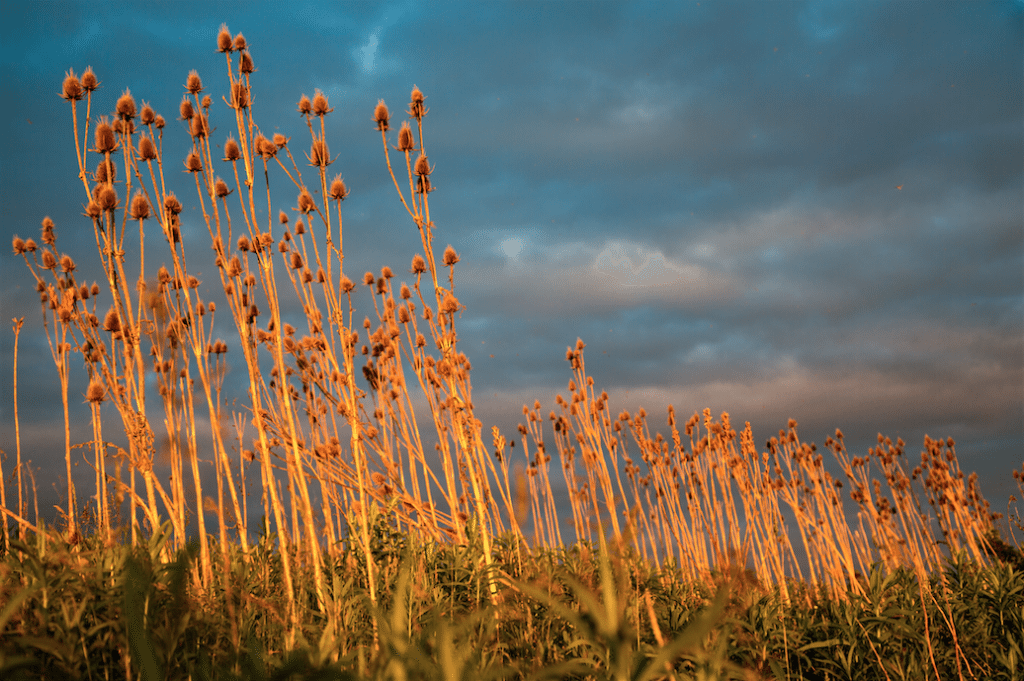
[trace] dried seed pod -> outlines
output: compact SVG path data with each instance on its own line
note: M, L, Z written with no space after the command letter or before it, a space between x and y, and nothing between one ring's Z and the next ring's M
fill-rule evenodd
M331 164L329 149L325 140L319 138L313 140L308 158L310 166L324 168Z
M388 131L390 129L389 122L390 115L387 107L383 99L380 99L374 111L374 120L377 124L377 130L384 132Z
M95 91L100 86L100 82L97 79L95 74L90 66L88 66L83 74L81 81L82 87L88 92Z
M443 256L443 264L450 267L459 262L460 259L453 247L450 245L448 245L445 250Z
M169 192L165 197L164 204L164 208L167 213L173 216L179 215L183 209L182 205L173 192Z
M407 152L414 149L414 141L412 131L408 121L403 121L399 132L398 151Z
M241 158L241 152L237 141L231 136L229 136L224 145L224 161L235 161Z
M421 120L428 110L424 108L424 101L425 97L418 87L414 85L413 89L410 96L411 99L410 104L409 115L418 120Z
M228 187L225 181L220 178L216 178L214 189L215 195L219 198L225 197L231 193L231 191Z
M187 77L186 88L190 94L197 94L203 90L201 79L196 70L191 70Z
M152 138L144 134L140 138L138 152L139 157L143 160L150 161L157 158L157 148Z
M218 51L224 53L230 53L233 48L231 35L226 25L222 24L219 31L217 38Z
M421 274L426 272L426 264L424 258L418 254L413 257L411 265L411 272L414 274Z
M237 80L231 85L232 101L232 106L235 108L244 109L248 108L250 101L250 94L249 89L242 80Z
M202 172L202 164L199 155L194 152L188 154L184 162L185 167L188 172L193 173Z
M255 71L254 64L252 59L250 53L247 51L241 53L239 61L239 71L243 74L250 74Z
M312 110L315 115L322 117L334 110L329 107L328 98L318 89L316 89L312 105Z
M247 46L247 42L242 33L239 33L234 37L232 46L235 51L240 51L245 50ZM226 30L226 26L225 28L222 30Z
M301 114L306 115L310 114L312 110L312 105L310 100L307 96L303 94L297 104L297 109Z
M186 94L182 100L179 106L180 120L190 120L194 117L195 113L192 102Z
M136 115L137 110L135 100L130 93L130 90L126 89L116 103L116 111L120 118L124 120L132 120Z
M349 195L349 191L346 186L340 175L337 175L331 182L329 193L330 198L337 200L344 200Z
M114 130L106 119L102 117L97 126L95 132L95 142L96 146L95 151L98 153L111 153L117 149L117 144Z
M316 210L316 205L309 191L304 188L299 194L297 203L298 203L298 211L304 214L308 214Z
M79 80L74 71L68 71L65 76L63 83L61 97L68 101L78 101L82 99L84 90L82 84Z

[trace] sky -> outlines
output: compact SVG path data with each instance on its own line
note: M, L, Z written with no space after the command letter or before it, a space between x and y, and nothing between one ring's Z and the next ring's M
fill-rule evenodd
M253 56L256 119L267 130L300 137L306 132L295 102L321 88L335 110L327 119L328 141L352 194L344 204L346 267L353 279L387 264L403 274L420 241L392 186L371 116L378 98L390 104L395 128L415 83L426 95L425 136L437 191L430 197L439 248L456 248L461 346L472 362L477 417L512 437L524 404L540 399L546 414L571 378L565 347L583 338L588 372L616 409L646 408L653 426L664 429L668 403L683 417L707 407L751 423L760 444L794 418L804 439L819 443L841 427L852 455L865 455L878 433L904 439L913 465L925 435L955 438L962 469L979 471L982 491L999 511L1017 489L1009 473L1024 461L1024 93L1024 2L312 3L95 3L4 3L0 11L0 127L0 237L38 238L41 218L53 217L61 250L74 254L81 270L97 272L92 231L82 214L69 107L58 95L65 72L92 66L102 83L93 112L108 115L125 87L168 119L166 151L189 143L176 111L188 72L196 68L213 97L217 144L233 124L224 103L225 63L214 42L221 23L246 36ZM58 502L64 458L59 382L46 345L33 280L18 256L5 246L0 252L0 436L6 474L14 455L12 317L26 319L19 343L19 406L23 458L33 460L43 511ZM77 438L89 440L81 374L70 389ZM185 233L205 234L199 214L185 212Z

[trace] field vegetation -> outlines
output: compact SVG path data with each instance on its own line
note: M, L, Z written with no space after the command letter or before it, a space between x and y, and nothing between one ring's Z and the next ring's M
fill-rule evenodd
M298 98L303 130L288 138L259 119L253 58L243 36L223 28L216 39L227 77L223 92L211 96L196 70L189 73L177 115L189 132L186 156L164 156L165 118L124 90L109 117L97 116L100 82L92 71L66 73L61 92L70 109L86 224L93 230L102 281L82 281L74 258L60 250L54 221L43 219L41 236L12 242L34 281L62 397L66 486L60 523L49 528L30 503L35 484L22 460L20 434L2 462L3 559L0 563L0 674L7 678L426 678L610 678L1020 679L1024 674L1024 564L1014 531L1022 520L992 512L973 475L960 470L953 440L926 438L918 460L883 434L864 456L850 456L839 429L820 446L801 440L794 419L759 447L751 430L709 410L656 422L645 410L616 413L586 370L582 339L566 349L568 388L546 415L539 400L523 407L517 434L504 434L475 418L470 359L459 347L458 253L435 243L444 230L432 220L432 167L425 143L426 97L415 86L397 132L383 99L372 110L372 121L417 251L400 277L388 266L352 279L345 268L343 206L349 191L332 166L326 119L334 110L323 92ZM80 369L87 374L92 436L85 444L71 439L69 376ZM183 226L184 200L166 187L183 165L194 182L201 224ZM246 404L225 401L227 357L247 372ZM217 282L201 282L190 262L208 245L214 253ZM84 454L95 483L76 488L71 470ZM373 309L355 310L359 286L368 289ZM16 414L19 319L14 321ZM258 500L248 498L251 479L262 490Z

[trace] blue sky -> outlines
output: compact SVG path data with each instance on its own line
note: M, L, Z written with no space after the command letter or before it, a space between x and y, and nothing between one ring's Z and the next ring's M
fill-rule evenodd
M670 402L683 417L706 407L752 424L761 443L794 417L804 438L818 442L841 426L853 454L864 454L878 432L905 439L913 461L925 435L956 438L962 467L980 472L983 491L998 508L1016 488L1008 473L1024 459L1024 217L1022 109L1024 6L1021 2L903 3L302 3L3 3L0 47L3 143L0 147L0 232L34 238L44 215L55 219L59 245L88 272L93 235L81 213L68 105L57 96L64 73L91 65L102 82L94 113L108 115L125 87L169 119L164 153L189 142L176 113L188 71L196 68L214 99L215 141L229 129L223 56L214 51L220 23L247 37L255 62L255 114L263 129L299 137L305 133L295 102L319 87L329 96L328 141L352 193L345 205L346 269L353 278L387 264L404 273L419 240L390 183L371 116L378 98L385 98L397 120L414 83L427 95L426 141L437 188L431 203L440 249L450 242L463 258L457 270L463 348L473 361L478 417L512 436L523 405L537 399L549 410L570 379L564 348L583 337L589 371L617 408L645 407L659 427ZM58 383L43 337L31 275L6 246L0 256L0 447L13 457L11 317L23 317L19 390L24 456L42 471L63 469ZM185 214L185 233L205 234L198 215ZM48 474L40 503L54 493ZM85 385L72 385L76 405Z

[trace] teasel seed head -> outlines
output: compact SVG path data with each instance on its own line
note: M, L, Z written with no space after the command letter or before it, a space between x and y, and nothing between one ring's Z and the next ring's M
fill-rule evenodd
M291 255L290 262L292 269L298 270L303 267L303 261L300 253L296 252L292 252Z
M153 123L153 126L159 130L161 130L165 127L166 123L164 117L161 115L157 114Z
M94 181L101 184L112 183L116 178L116 165L111 161L104 159L99 162L93 176Z
M202 164L199 155L194 152L189 153L184 162L187 172L193 173L202 172Z
M424 101L425 97L418 87L414 85L413 89L410 96L411 99L410 104L409 115L419 120L427 113L427 109L424 108Z
M192 118L189 125L189 131L191 136L197 138L202 138L207 135L209 128L208 121L205 115L199 114Z
M182 205L173 192L169 192L165 197L164 204L164 208L167 213L173 216L181 213L183 209Z
M409 300L412 296L411 291L407 285L403 282L400 288L400 297L405 300Z
M460 305L456 297L450 293L446 293L441 305L440 310L441 313L452 315L460 309Z
M37 250L37 246L33 239L30 238L25 240L25 244L24 245L25 251L29 253L33 253Z
M433 170L430 166L426 155L420 154L416 161L414 168L414 173L421 177L427 177Z
M298 235L303 235L305 232L305 226L302 220L300 219L295 222L295 233Z
M375 283L376 279L375 275L369 271L364 274L363 279L363 283L367 286L371 286Z
M387 107L383 99L380 98L374 112L374 119L377 124L377 130L386 132L390 129L389 124L390 115Z
M112 186L103 186L98 196L97 201L102 211L114 211L118 206L118 197L116 192Z
M248 109L250 102L250 93L248 88L243 81L237 80L231 85L232 103L233 108L244 109Z
M310 152L308 156L309 164L316 167L324 168L332 163L327 143L323 139L317 138L312 141Z
M147 161L153 160L157 158L157 148L152 138L144 134L140 136L138 154L141 159Z
M313 98L312 107L313 114L322 117L333 111L329 106L328 100L321 90L317 89Z
M278 248L279 252L283 254L287 253L289 249L288 245L286 241L283 240L278 243Z
M237 250L244 252L249 252L251 249L250 240L244 235L239 236L237 243Z
M349 195L349 191L346 186L340 174L335 176L330 186L329 197L335 200L344 200Z
M342 275L339 282L339 286L343 292L347 294L354 290L355 286L353 282L346 276Z
M98 153L111 153L117 149L117 144L114 131L110 124L105 118L101 118L95 130L95 142L96 146L95 151Z
M43 242L48 245L53 246L55 242L54 225L52 220L49 216L45 216L41 223L41 238Z
M459 262L460 259L453 247L450 245L448 245L445 250L443 256L443 264L450 267Z
M62 272L67 273L73 272L76 268L75 264L73 260L69 255L66 254L61 257L60 262Z
M282 134L278 133L275 133L272 138L273 143L280 149L286 146L290 138L288 138Z
M88 92L95 91L100 86L100 82L97 79L95 74L90 66L88 66L82 76L81 83L82 87Z
M196 70L191 70L187 76L186 87L187 91L192 94L199 94L203 89L201 79Z
M224 145L224 161L235 161L241 158L241 152L237 141L231 136L229 136Z
M79 297L83 300L88 300L90 297L90 287L86 284L81 284L79 291Z
M86 205L84 215L93 219L97 219L101 214L101 209L99 205L95 200L92 200Z
M411 264L411 272L414 274L421 274L426 272L426 264L424 259L421 255L417 254L413 258Z
M19 255L23 255L26 251L26 245L24 241L20 238L16 236L12 239L12 247L15 254Z
M301 115L307 115L311 113L312 109L312 105L310 100L304 93L297 104L297 109Z
M122 120L129 120L135 118L137 111L135 101L130 92L127 88L117 101L116 106L117 113Z
M264 136L262 134L258 134L254 141L254 147L257 153L266 161L276 156L277 150L278 150L276 145Z
M119 314L115 308L110 308L106 314L104 319L103 328L105 331L113 333L120 331L121 327Z
M219 30L217 38L218 52L225 53L229 53L233 50L232 42L232 38L226 24L222 24Z
M249 52L247 51L241 53L239 61L239 71L243 74L252 74L255 70L254 64Z
M89 385L86 394L87 401L94 403L100 403L105 399L106 389L100 380L94 378Z
M316 205L311 195L307 189L303 188L298 197L298 210L304 214L308 214L316 210Z
M192 103L188 96L185 94L179 106L180 120L190 120L194 117L195 113Z
M214 187L215 191L215 195L219 198L223 198L230 194L232 190L229 189L225 181L221 178L217 178Z
M65 75L62 90L61 97L68 101L80 101L83 97L83 86L74 71L68 71Z
M242 33L240 33L234 36L232 46L235 51L240 51L245 50L247 46L247 42ZM226 27L222 30L226 31Z
M415 148L412 130L408 121L403 121L399 131L398 150L402 152L412 151Z

